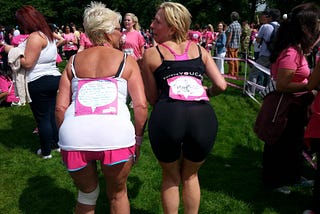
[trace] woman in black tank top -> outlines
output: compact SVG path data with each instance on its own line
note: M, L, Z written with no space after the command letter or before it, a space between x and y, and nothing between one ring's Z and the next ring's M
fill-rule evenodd
M149 137L153 151L160 164L163 173L161 195L164 213L178 213L179 203L179 187L182 183L182 195L185 213L199 213L200 189L197 173L213 146L217 132L218 123L215 113L209 102L209 96L217 95L225 90L227 85L210 55L206 50L195 43L187 40L186 36L190 26L191 18L189 11L182 5L178 3L166 2L161 4L150 27L152 28L155 41L160 45L147 49L143 58L142 72L146 89L147 99L153 107L148 124ZM208 89L201 84L205 73L212 82L212 86Z

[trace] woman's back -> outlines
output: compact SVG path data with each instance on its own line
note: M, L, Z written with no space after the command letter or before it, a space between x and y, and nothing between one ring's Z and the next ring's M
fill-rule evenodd
M82 78L92 78L109 77L114 76L117 72L120 64L123 59L124 54L120 51L113 48L106 47L102 46L97 46L85 50L77 54L75 58L74 64L76 72L77 77ZM122 77L126 79L128 78L129 66L125 66L123 75ZM130 60L127 61L130 63Z

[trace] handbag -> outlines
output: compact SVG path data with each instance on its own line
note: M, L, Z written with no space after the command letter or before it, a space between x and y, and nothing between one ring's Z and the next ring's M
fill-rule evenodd
M290 105L294 102L294 98L292 94L288 93L284 93L276 91L273 91L265 96L263 102L256 119L254 127L254 131L259 139L263 140L266 143L271 145L278 141L282 134L286 126L287 122L287 116L289 111Z

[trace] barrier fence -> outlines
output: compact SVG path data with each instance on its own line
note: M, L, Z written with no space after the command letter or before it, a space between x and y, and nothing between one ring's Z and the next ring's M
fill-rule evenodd
M263 66L257 63L253 60L247 57L247 54L244 59L242 58L232 58L224 57L226 58L218 57L211 57L214 59L221 59L227 61L237 61L244 62L245 64L244 73L244 77L234 76L232 76L228 74L223 74L224 77L228 79L241 80L243 81L243 87L241 87L235 84L228 82L228 85L240 89L242 89L243 93L250 97L253 100L259 104L261 103L251 94L246 91L246 87L249 86L256 87L254 88L258 91L261 91L265 89L265 87L263 86L248 80L247 75L248 77L248 64L249 64L255 67L261 71L265 73L270 76L270 69Z

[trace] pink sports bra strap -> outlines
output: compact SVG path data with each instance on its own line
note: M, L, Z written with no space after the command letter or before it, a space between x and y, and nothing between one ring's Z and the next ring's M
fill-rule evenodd
M159 44L162 46L168 49L174 56L176 60L184 60L189 59L188 55L187 53L191 43L190 39L187 44L183 54L180 54L180 55L174 52L174 50L170 48L170 47L165 44Z
M189 40L185 49L185 52L183 53L187 53L188 50L190 46L191 42L190 40Z

